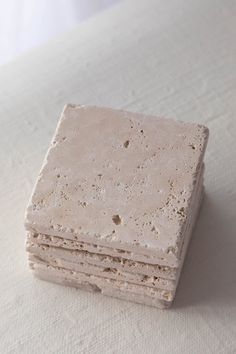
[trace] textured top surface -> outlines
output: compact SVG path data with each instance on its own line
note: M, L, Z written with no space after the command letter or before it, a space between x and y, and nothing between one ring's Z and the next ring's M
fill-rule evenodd
M80 239L99 241L132 245L163 251L169 254L177 254L181 231L189 211L189 204L208 136L208 129L200 125L189 124L145 115L104 108L67 105L63 113L53 140L45 160L28 209L26 219L27 227L47 233L60 231L73 234Z

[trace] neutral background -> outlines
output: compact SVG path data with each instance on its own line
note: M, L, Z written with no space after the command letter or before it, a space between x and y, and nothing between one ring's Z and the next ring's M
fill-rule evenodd
M61 38L0 68L0 219L1 248L0 252L0 353L195 353L236 353L236 234L236 70L236 2L228 0L174 0L170 1L154 0L143 1L127 0L119 3L82 23L79 27ZM188 253L174 306L168 312L59 286L34 279L27 268L24 240L23 218L25 207L61 110L66 102L103 105L166 116L187 121L195 121L208 125L211 134L206 157L206 196Z
M93 15L122 0L6 0L0 0L0 65L31 49L36 47L57 36L75 27L78 23L82 22Z

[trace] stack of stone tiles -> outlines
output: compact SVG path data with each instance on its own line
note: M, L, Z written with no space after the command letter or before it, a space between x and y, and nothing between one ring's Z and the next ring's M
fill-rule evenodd
M173 301L193 228L197 217L203 194L203 159L208 137L208 129L202 125L179 122L167 119L105 108L91 107L69 104L64 109L32 194L26 213L25 224L27 235L26 245L30 267L36 276L42 279L119 298L162 308L168 308Z

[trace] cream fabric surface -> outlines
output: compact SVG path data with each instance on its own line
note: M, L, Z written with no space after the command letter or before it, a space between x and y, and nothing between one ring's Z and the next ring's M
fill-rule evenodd
M122 2L79 26L76 30L44 47L0 68L0 156L1 166L0 183L1 187L0 222L1 247L0 254L0 353L201 353L236 353L236 345L236 164L236 3L232 0L171 0L151 0L143 1L132 0ZM210 139L206 157L206 173L205 178L206 196L188 253L174 306L169 310L163 311L69 288L62 287L34 279L27 268L24 240L23 216L25 207L61 110L66 102L102 105L204 123L210 128Z

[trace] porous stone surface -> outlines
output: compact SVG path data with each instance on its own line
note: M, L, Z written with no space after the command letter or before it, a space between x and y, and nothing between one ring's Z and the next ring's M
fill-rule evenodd
M45 273L49 275L54 276L60 279L62 283L67 280L71 281L75 283L84 283L88 284L95 285L99 291L103 292L103 289L117 290L135 294L150 297L161 300L172 301L174 296L174 292L173 291L156 288L151 287L143 285L138 285L128 282L120 281L102 277L96 276L92 274L87 274L75 271L68 270L64 268L52 266L47 264L40 263L36 263L32 265L36 276L39 273Z
M107 278L139 285L167 290L174 291L176 287L176 281L155 276L151 276L140 274L137 272L127 272L123 270L120 270L114 267L103 267L101 264L97 265L93 265L88 263L84 263L67 261L62 258L58 258L49 256L39 257L33 254L29 254L29 266L33 269L36 264L42 264L56 267L60 267L64 269L69 270L72 272L79 272L100 277Z
M195 201L192 213L186 233L181 256L181 263L178 269L156 266L132 261L120 258L116 258L104 255L95 254L83 251L71 250L66 250L61 247L57 247L30 242L36 238L32 235L28 237L27 245L27 249L29 253L29 265L35 275L43 279L52 281L57 283L81 288L93 291L99 291L106 295L114 296L119 298L138 302L158 307L163 309L163 303L156 299L150 299L148 292L144 295L137 294L135 285L140 285L146 287L156 288L157 292L163 294L163 290L169 290L165 295L169 297L165 307L169 307L174 298L184 260L188 245L201 203L203 192L202 182L203 176L201 175L197 190ZM140 300L135 299L136 294ZM41 241L46 240L42 236ZM111 279L110 283L107 279ZM118 288L121 284L121 289ZM158 276L159 272L161 276Z
M208 129L201 125L184 123L156 117L104 108L66 105L34 189L26 215L25 226L30 231L105 246L149 254L155 254L177 262L179 258L183 241L183 231L191 212L190 206L200 172L204 153L208 137Z
M118 298L123 300L130 301L150 306L156 307L160 309L166 309L170 307L173 301L162 300L157 297L146 294L135 293L126 288L121 290L119 287L113 287L105 286L104 281L103 284L99 283L99 288L94 281L88 282L83 279L77 278L76 280L65 276L64 277L58 276L58 271L54 272L48 271L50 272L37 269L35 272L35 276L42 280L53 282L61 285L73 287L84 290L92 292L101 293L104 295Z

